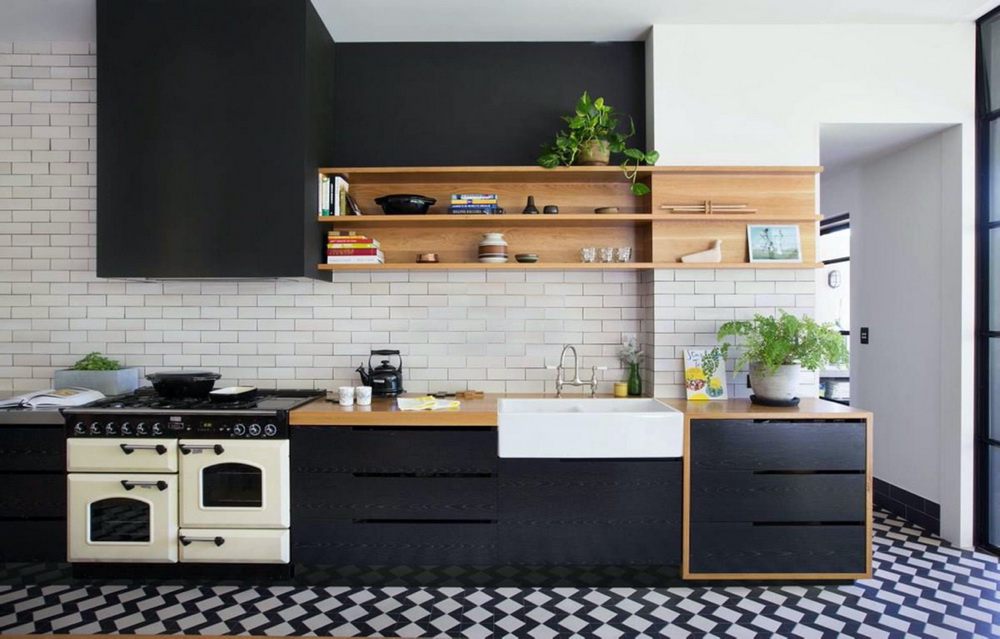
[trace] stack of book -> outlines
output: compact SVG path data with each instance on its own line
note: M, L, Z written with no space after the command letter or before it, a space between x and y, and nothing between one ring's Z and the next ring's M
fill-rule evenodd
M349 232L340 232L332 231L328 233L326 248L326 264L379 264L384 263L384 254L379 248L379 242L371 237Z
M498 214L498 199L497 194L481 193L460 193L451 195L451 203L449 207L449 213L456 214Z
M338 175L330 176L321 174L319 188L319 216L344 215L349 213L347 202L347 194L349 190L349 185L346 179Z

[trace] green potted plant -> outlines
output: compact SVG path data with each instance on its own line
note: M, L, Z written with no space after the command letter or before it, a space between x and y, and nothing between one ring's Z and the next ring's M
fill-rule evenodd
M130 393L139 387L140 380L139 369L135 367L121 367L118 361L103 356L98 352L92 352L76 362L72 368L56 370L54 374L54 387L58 389L74 387L96 390L108 396Z
M577 102L573 116L560 116L568 127L558 132L553 144L543 145L543 152L537 161L544 168L553 168L560 165L608 165L611 152L622 153L626 156L620 166L631 183L630 190L637 196L650 192L649 186L636 181L639 167L643 163L652 165L659 159L659 153L654 150L646 152L626 146L626 141L636 133L632 118L618 113L600 97L592 99L585 90ZM628 117L629 126L626 132L618 131L622 117Z
M724 322L716 334L720 340L737 337L741 338L743 350L736 363L737 370L749 362L750 383L756 398L772 402L796 402L795 393L801 368L814 371L827 365L845 364L848 360L847 348L842 335L829 324L820 324L808 316L799 318L780 309L777 317L755 314L753 319Z

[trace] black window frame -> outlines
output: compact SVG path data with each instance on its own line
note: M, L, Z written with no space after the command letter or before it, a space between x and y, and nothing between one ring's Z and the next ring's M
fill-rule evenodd
M998 502L996 508L1000 510L1000 495L991 495L990 466L989 456L991 449L1000 455L1000 440L990 438L990 363L989 348L992 340L1000 339L1000 331L990 330L989 322L990 280L989 262L990 254L989 234L991 229L1000 228L1000 219L990 222L990 123L1000 120L1000 108L990 110L989 82L984 56L984 25L1000 17L1000 6L977 19L976 40L976 214L975 351L974 376L975 392L974 417L975 424L974 489L974 545L995 554L1000 554L1000 546L990 543L991 499ZM995 45L1000 46L1000 37Z

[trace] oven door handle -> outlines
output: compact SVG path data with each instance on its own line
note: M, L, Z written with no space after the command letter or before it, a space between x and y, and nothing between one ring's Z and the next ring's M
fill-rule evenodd
M154 487L161 491L165 491L168 487L167 482L162 480L154 481L143 481L121 480L121 483L125 490L130 491L137 487Z
M217 455L223 454L225 450L221 444L180 444L179 448L182 454L186 455L195 450L212 450Z
M180 535L180 541L182 545L187 546L194 542L207 542L214 543L217 547L221 546L225 543L225 539L221 536L211 537L191 537Z
M167 452L167 448L162 444L133 444L121 443L120 446L121 450L127 455L131 455L135 450L154 450L158 455L162 455Z

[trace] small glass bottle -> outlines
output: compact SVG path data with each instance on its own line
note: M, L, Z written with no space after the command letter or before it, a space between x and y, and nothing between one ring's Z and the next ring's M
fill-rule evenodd
M629 376L627 382L627 390L629 396L642 396L642 381L640 375L638 363L629 363Z

